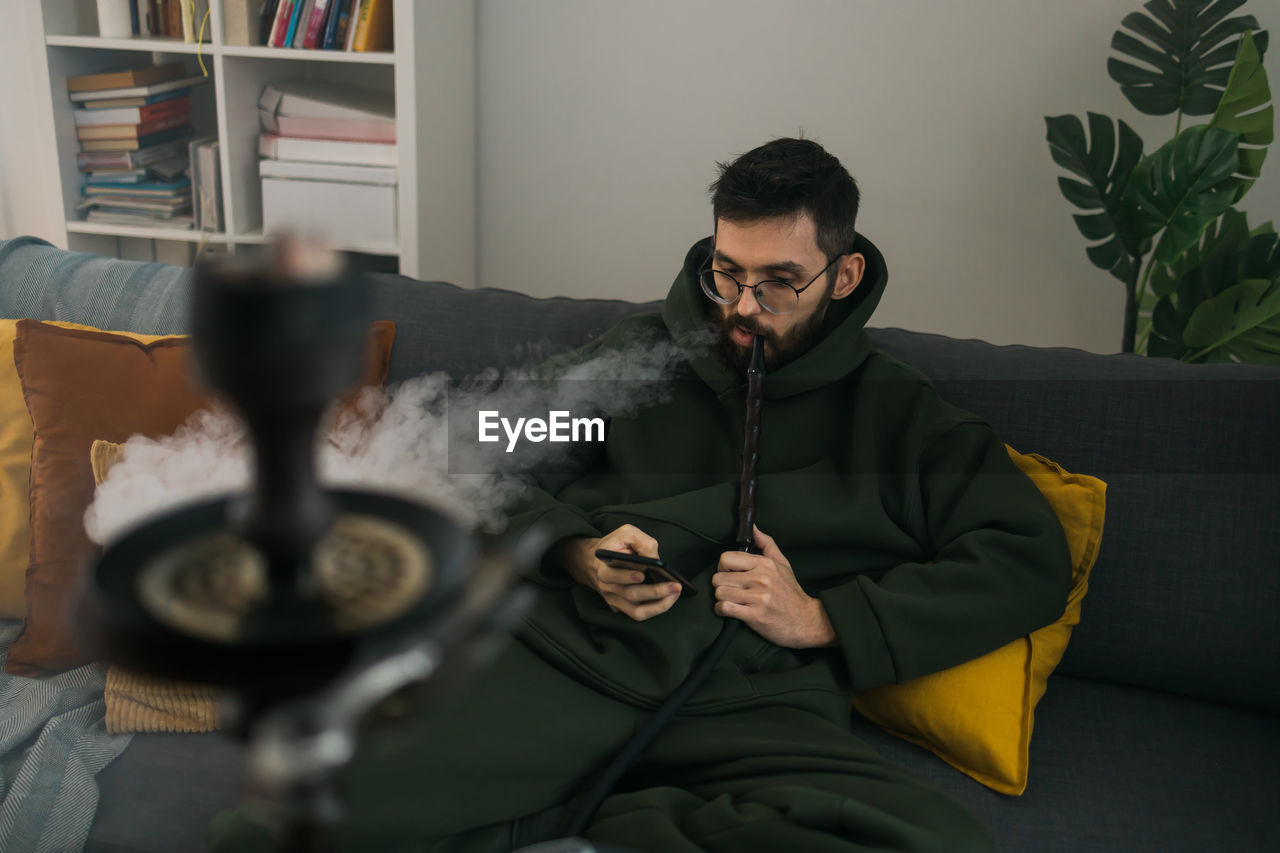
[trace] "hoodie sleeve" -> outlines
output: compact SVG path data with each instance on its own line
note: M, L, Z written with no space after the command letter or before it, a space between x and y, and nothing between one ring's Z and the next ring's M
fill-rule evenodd
M898 683L972 660L1057 619L1065 608L1071 573L1069 550L1059 521L1038 488L1013 464L1004 446L984 422L967 421L952 425L925 448L920 461L917 518L921 516L935 560L899 564L877 577L863 575L819 593L833 625L855 689Z

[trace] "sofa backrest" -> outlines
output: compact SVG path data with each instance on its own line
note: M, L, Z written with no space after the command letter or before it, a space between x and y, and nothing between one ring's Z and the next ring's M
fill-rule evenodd
M871 329L873 344L932 378L942 397L987 419L1004 440L1019 450L1040 452L1071 470L1096 475L1109 483L1106 529L1081 620L1060 668L1070 674L1182 693L1280 713L1280 440L1280 369L1253 365L1193 365L1129 355L1097 355L1077 350L1003 346L894 329ZM461 378L491 367L525 365L588 340L631 312L657 309L657 303L638 304L613 300L538 299L500 289L463 290L448 284L376 274L376 314L398 323L389 379L394 382L431 370ZM190 270L62 251L25 237L0 244L0 316L64 320L138 332L169 333L186 330Z

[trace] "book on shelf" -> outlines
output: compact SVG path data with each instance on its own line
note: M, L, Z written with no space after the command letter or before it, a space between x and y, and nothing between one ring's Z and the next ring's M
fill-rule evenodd
M188 125L190 120L189 114L181 113L160 117L147 122L134 124L98 125L77 128L77 138L82 141L95 140L135 140L151 137L159 133Z
M260 159L259 164L259 173L261 177L293 180L326 181L338 183L353 183L386 186L397 185L397 168L389 166L376 166L270 159Z
M392 0L362 0L352 49L359 52L388 51L394 49L394 34L392 6Z
M211 31L211 25L209 21L209 0L179 0L180 4L181 28L181 36L185 42L190 43L209 40Z
M183 230L189 230L193 228L193 219L190 214L173 216L168 218L160 219L148 215L131 212L114 212L101 209L92 209L86 214L85 221L93 223L116 225L134 225L144 227Z
M69 92L75 93L94 92L132 87L148 86L181 78L186 72L184 63L179 61L160 65L152 65L115 71L73 76L67 78L67 87Z
M302 46L309 49L323 48L323 40L328 13L331 5L330 0L313 0L314 4L311 11L306 33Z
M160 94L188 89L206 83L209 79L202 75L194 75L151 84L134 86L125 86L109 89L69 92L69 99L74 102L99 102L105 100L117 100L127 98L148 97Z
M265 84L259 100L259 109L275 115L298 117L359 120L382 119L395 120L394 95L390 92L355 86L336 84L325 81L299 79Z
M130 151L81 152L77 154L77 164L80 171L87 172L116 169L134 169L144 167L184 155L186 151L186 144L180 140Z
M263 17L267 14L267 7L271 3L264 3L259 0L225 0L222 7L224 39L228 45L237 45L250 46L264 43L260 30Z
M191 182L189 178L184 177L178 180L170 182L156 181L145 181L137 183L95 184L86 185L83 192L86 197L113 195L136 197L171 198L191 188Z
M138 198L127 195L104 195L85 199L77 205L78 209L101 209L113 211L129 211L144 212L153 216L167 218L177 214L189 212L191 208L191 200L189 192L179 196L164 198Z
M166 0L167 16L168 14L166 35L171 38L181 39L183 36L183 8L190 0Z
M190 111L190 95L181 96L139 106L112 108L91 107L87 106L74 110L74 121L77 127L83 127L118 124L137 124L177 115L187 115Z
M251 13L253 8L260 6L260 17L256 21L250 16L251 23L256 23L257 29L257 41L252 43L263 45L270 45L272 31L276 13L282 0L266 0L266 2L259 3L251 3Z
M175 156L169 157L147 165L144 171L162 181L174 181L189 171L189 162L186 150Z
M334 7L329 17L322 46L325 49L341 49L345 44L345 36L348 23L350 19L350 11L352 0L331 0Z
M144 168L129 169L98 170L87 173L86 178L87 185L111 185L116 186L137 184L145 181L148 175L148 169Z
M219 232L223 230L219 149L219 143L216 137L205 137L189 142L189 155L193 210L196 229Z
M259 151L260 156L273 159L368 165L394 166L398 164L397 148L396 144L320 139L292 138L267 133L260 136Z
M291 47L296 34L298 21L305 9L306 4L306 0L295 0L289 4L288 15L288 19L285 30L282 34L279 46L284 47Z
M192 129L190 125L180 127L149 134L144 136L132 139L105 139L85 140L81 142L81 153L124 152L135 151L173 141L184 139L191 135Z
M260 125L265 132L287 137L341 140L361 142L395 143L396 137L394 96L388 92L307 80L275 82L264 86L259 102Z
M185 96L189 94L188 88L175 90L147 96L94 98L89 100L82 100L77 103L79 107L90 110L96 110L129 107L142 107Z

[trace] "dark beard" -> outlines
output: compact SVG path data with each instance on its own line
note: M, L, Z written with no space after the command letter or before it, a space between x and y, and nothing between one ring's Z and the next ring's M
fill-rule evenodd
M818 308L804 323L793 328L780 340L771 333L758 326L752 318L743 318L734 313L726 317L713 309L711 322L715 332L713 354L722 363L739 372L745 373L750 361L751 348L738 346L731 338L730 331L733 326L738 326L753 334L762 334L765 338L765 369L770 372L794 360L814 346L821 336L821 326L831 299L831 290L829 286Z

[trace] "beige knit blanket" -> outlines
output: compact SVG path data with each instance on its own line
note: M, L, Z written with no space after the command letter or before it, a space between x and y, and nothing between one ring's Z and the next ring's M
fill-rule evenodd
M107 731L113 734L129 732L210 732L221 728L220 712L215 689L210 686L144 676L113 664L107 671L105 690L106 715L105 719Z

